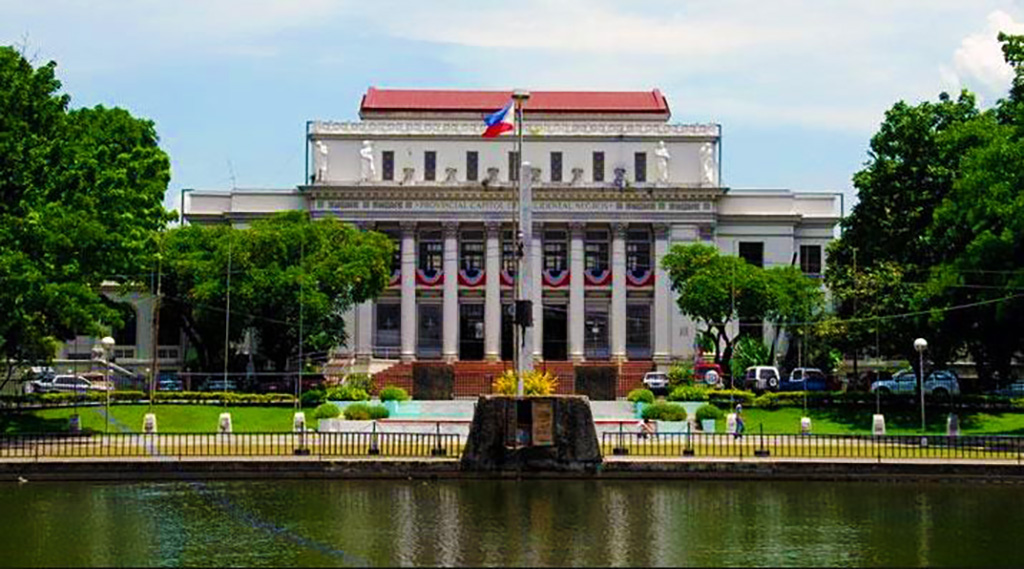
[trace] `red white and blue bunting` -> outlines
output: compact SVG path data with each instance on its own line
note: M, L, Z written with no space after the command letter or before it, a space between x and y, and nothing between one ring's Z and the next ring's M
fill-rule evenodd
M643 287L652 286L654 279L654 275L652 270L648 269L635 269L633 270L626 270L626 276L627 286L632 287Z
M515 277L509 272L503 269L500 274L500 284L503 286L512 287L515 283Z
M416 274L416 279L417 285L430 287L439 286L443 283L443 279L444 275L442 270L434 269L425 270L421 269L417 269Z
M592 269L584 271L585 279L585 284L588 286L608 286L611 282L611 271L607 269L600 270Z
M395 270L392 274L389 281L389 286L399 286L401 279L401 270Z
M557 288L568 286L570 282L570 271L563 269L549 269L543 271L543 284L548 287Z
M484 271L479 269L460 269L458 275L459 286L468 287L478 287L484 285L486 282L486 275Z

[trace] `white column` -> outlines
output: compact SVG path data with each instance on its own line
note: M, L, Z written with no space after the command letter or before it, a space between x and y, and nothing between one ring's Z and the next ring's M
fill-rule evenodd
M662 261L668 250L668 242L669 226L665 224L654 224L654 287L653 348L653 359L660 365L668 364L670 360L671 313L669 303L675 304L667 272L662 268Z
M500 278L501 266L500 223L490 221L486 226L485 275L485 361L500 361L501 349L501 285Z
M415 360L416 348L416 324L417 320L416 309L416 283L415 279L417 254L416 249L416 222L404 222L401 226L402 234L401 257L402 266L401 271L401 360L407 362Z
M625 242L627 223L617 223L612 226L611 268L612 272L612 290L610 318L611 334L611 359L615 361L622 361L626 359L626 246Z
M458 295L458 222L444 224L443 273L444 282L443 290L442 356L446 362L451 363L458 359L458 326L459 318Z
M543 252L542 244L543 223L534 223L533 228L529 260L531 264L531 271L529 276L531 280L530 288L533 304L533 322L534 326L533 335L534 344L533 349L534 362L543 360Z
M342 357L353 357L356 353L356 343L358 340L358 327L356 314L359 307L353 306L343 313L343 328L346 334L346 340L344 345L336 347L336 353Z
M582 361L584 357L584 314L585 310L584 273L584 223L573 223L570 227L571 238L570 243L570 284L568 326L569 356L572 361Z
M365 362L370 360L372 356L373 334L373 304L371 300L357 305L356 310L356 356L360 361Z

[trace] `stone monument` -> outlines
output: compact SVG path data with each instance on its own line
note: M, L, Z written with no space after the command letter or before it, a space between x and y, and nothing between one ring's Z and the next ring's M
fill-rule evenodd
M667 184L669 181L669 163L671 156L663 140L659 142L654 152L657 162L657 183L662 184Z
M368 140L363 140L361 149L359 150L359 154L361 162L360 179L361 181L366 182L375 179L375 170L373 148L372 143Z
M315 181L322 183L326 181L328 172L328 162L329 150L326 144L322 141L317 141L315 144L316 148L315 159L315 168L316 172L315 177Z
M701 186L715 186L717 182L717 174L715 169L714 144L710 142L704 142L700 148L701 178Z
M461 461L461 470L481 472L562 472L595 473L603 462L588 398L580 396L533 396L521 398L495 395L484 395L479 398Z

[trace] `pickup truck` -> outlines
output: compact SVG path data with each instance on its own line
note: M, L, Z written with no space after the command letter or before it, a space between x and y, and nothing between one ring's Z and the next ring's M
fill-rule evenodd
M905 369L895 373L891 379L874 381L870 388L870 392L882 395L895 394L915 394L917 390L917 376L913 369ZM948 370L934 370L925 376L924 391L926 395L944 396L949 395L958 395L960 391L957 375L953 372Z
M826 376L821 370L814 368L794 368L789 375L783 378L779 387L779 391L824 391L827 389L826 384Z

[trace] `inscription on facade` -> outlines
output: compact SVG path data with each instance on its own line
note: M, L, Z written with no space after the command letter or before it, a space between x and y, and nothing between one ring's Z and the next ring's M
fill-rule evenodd
M513 210L513 203L509 201L451 200L315 200L313 204L315 209L331 211L344 210L391 211L395 210L418 211L482 211L507 212ZM689 212L693 211L712 210L712 202L690 201L671 202L647 201L534 201L534 211L555 212L602 212L625 211L651 211L664 210Z

